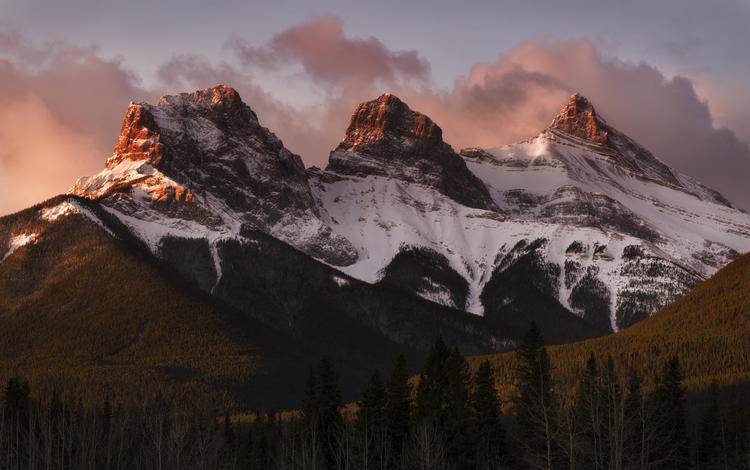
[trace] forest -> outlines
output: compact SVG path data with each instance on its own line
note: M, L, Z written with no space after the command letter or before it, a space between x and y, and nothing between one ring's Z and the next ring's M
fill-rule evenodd
M0 469L306 469L314 470L377 469L465 470L520 469L644 470L679 469L750 469L750 424L747 398L714 385L700 400L687 400L679 359L676 355L649 368L657 372L644 378L634 367L591 354L573 386L556 383L549 356L539 329L533 323L516 354L513 390L501 400L496 387L495 371L487 360L472 369L461 353L438 337L418 377L410 377L404 357L398 357L388 375L375 371L356 403L343 403L336 372L325 357L309 373L297 411L262 410L250 415L236 415L205 399L175 401L158 392L136 397L111 397L101 403L90 403L63 391L36 394L22 378L10 379L4 387L0 412Z

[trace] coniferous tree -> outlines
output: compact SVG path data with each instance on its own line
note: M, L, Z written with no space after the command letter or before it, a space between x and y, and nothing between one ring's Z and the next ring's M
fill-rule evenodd
M439 426L441 421L444 405L449 388L448 368L451 357L451 352L441 337L439 337L431 350L421 373L417 389L415 407L415 416L417 421L428 421Z
M577 448L580 452L580 458L577 459L583 468L589 468L593 470L599 470L605 467L604 458L604 438L603 434L604 424L604 402L599 371L595 356L592 353L587 361L586 368L582 376L577 399L578 418L581 424L582 430Z
M725 440L723 423L721 421L721 415L719 407L718 392L718 386L715 381L709 390L708 401L700 423L699 432L699 442L696 451L696 459L697 468L701 470L712 470L724 467L721 457L725 455Z
M518 361L516 372L518 393L514 400L516 413L518 444L524 452L524 459L531 468L550 470L556 468L559 460L559 452L555 440L555 408L553 401L550 360L544 347L542 335L533 321L517 353Z
M338 449L339 435L342 429L342 417L340 409L343 405L340 391L338 385L338 378L329 361L324 356L315 371L311 371L306 382L302 403L302 415L311 451L311 459L320 460L323 467L329 469L334 467Z
M366 387L358 404L357 421L357 427L361 440L361 451L364 468L379 468L382 462L387 456L387 452L383 444L386 437L386 411L387 393L379 371L375 370Z
M402 461L404 446L409 434L411 415L411 388L405 359L403 355L398 355L387 387L385 411L386 417L387 437L390 444L390 460L393 467L397 466Z
M642 380L640 376L634 368L630 368L628 373L627 382L627 389L625 397L624 409L625 431L623 447L623 469L640 469L645 467L646 457L645 453L646 448L645 445L647 433L644 411L644 404L642 392Z
M655 424L656 436L650 459L655 468L667 470L678 470L686 468L689 462L689 453L686 422L686 415L684 407L684 400L685 390L682 384L682 376L678 358L674 355L664 366L660 375L658 376L653 398L654 415L660 417Z
M445 392L438 425L445 437L447 446L447 460L452 463L455 468L470 470L475 469L476 445L477 437L474 432L475 430L469 405L469 388L471 377L468 364L456 347L449 356L446 366L446 382L447 388Z
M726 420L727 449L726 468L739 468L750 469L750 417L748 408L745 401L736 396L729 404Z
M415 412L417 424L429 427L435 435L435 439L444 443L447 460L456 468L473 468L474 462L476 439L472 434L471 417L469 407L469 388L471 376L466 360L457 349L450 350L441 338L438 338L428 357L417 388L416 405Z
M608 354L605 370L602 379L602 392L604 403L605 414L603 435L604 447L604 464L606 468L621 469L624 457L625 421L625 407L623 390L616 370L613 358Z
M359 402L359 406L357 416L360 426L380 426L384 421L385 416L386 394L386 389L384 385L379 371L375 369L366 387Z
M321 443L324 462L327 468L333 468L342 424L342 418L340 409L343 405L338 383L338 378L329 361L324 357L320 362L318 369L316 397L316 410L320 443Z
M473 415L474 434L476 438L476 456L475 460L476 468L484 470L497 469L501 468L505 460L505 437L503 428L500 420L501 416L501 404L495 387L494 372L489 362L485 360L480 365L474 379L474 389L471 399L471 408Z

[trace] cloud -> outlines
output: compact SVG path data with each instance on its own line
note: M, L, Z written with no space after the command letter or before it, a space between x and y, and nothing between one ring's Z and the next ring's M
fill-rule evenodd
M413 108L431 116L443 129L446 140L457 148L468 146L493 147L529 138L544 129L563 106L571 93L579 92L587 96L611 124L628 134L673 167L723 191L727 197L744 207L750 207L750 199L742 175L750 174L750 150L730 129L716 124L709 105L699 98L690 79L680 76L669 78L653 65L619 60L590 40L556 41L529 41L501 54L494 63L476 64L448 90L437 90L429 85L429 64L414 51L394 53L376 39L351 38L344 35L341 20L330 16L310 21L279 33L262 46L251 46L235 36L228 42L241 64L249 69L299 65L312 81L329 90L326 101L318 107L287 109L281 119L273 119L278 107L272 106L268 111L270 122L279 122L279 127L271 126L292 149L302 154L308 164L325 165L328 150L336 145L350 113L359 102L373 98L384 89L396 93Z
M237 36L230 38L228 44L237 54L244 65L266 67L275 67L297 61L313 80L336 85L345 84L349 86L367 84L380 81L391 84L400 80L427 80L431 66L415 51L392 51L376 38L349 38L344 35L342 20L335 16L325 16L290 28L276 35L267 43L258 47L249 44Z
M140 87L136 76L124 68L121 60L105 60L98 55L95 48L81 48L58 42L37 46L27 41L19 32L0 26L0 189L0 214L18 210L44 199L66 191L79 176L99 172L114 143L124 110L130 100L150 98L150 94Z
M2 214L26 207L55 194L66 191L79 176L89 173L95 166L91 164L98 161L101 166L101 156L93 139L78 133L61 124L40 98L32 94L19 97L3 104L0 114L0 187L3 191L3 196L0 200L0 214Z
M326 166L329 151L339 143L355 105L388 90L400 96L414 109L429 115L443 128L446 140L457 148L468 146L494 147L534 136L548 125L573 91L586 95L610 124L627 133L672 166L716 188L744 208L750 208L750 195L745 188L745 180L750 173L750 150L734 131L716 123L747 125L746 109L739 114L719 88L706 79L700 81L701 98L696 92L693 77L667 77L654 65L621 61L589 40L559 42L535 41L524 43L499 56L495 62L476 64L448 89L436 89L429 81L430 64L415 51L393 51L377 39L345 36L340 19L328 15L282 31L262 45L252 45L235 36L227 42L235 58L222 62L195 55L177 55L162 63L156 72L157 81L147 89L121 59L104 59L95 47L82 48L59 42L38 46L29 42L17 31L0 28L0 214L23 208L67 189L78 176L99 172L114 143L128 101L153 101L161 94L195 90L223 83L234 86L258 115L261 123L281 137L289 149L300 154L308 165ZM314 104L302 104L270 93L259 77L283 75L288 67L297 70L289 83L312 89L322 98Z
M579 92L588 97L609 123L632 137L670 165L720 190L729 198L744 207L750 207L750 195L746 190L745 178L750 174L750 149L728 128L715 125L709 105L698 97L690 79L678 76L669 79L657 68L645 63L630 63L606 55L588 40L561 42L531 42L523 44L504 54L493 64L475 65L466 76L459 79L448 94L425 94L414 96L412 102L433 115L434 119L444 127L446 138L457 146L477 145L486 147L498 145L533 136L547 125L564 103L570 93Z

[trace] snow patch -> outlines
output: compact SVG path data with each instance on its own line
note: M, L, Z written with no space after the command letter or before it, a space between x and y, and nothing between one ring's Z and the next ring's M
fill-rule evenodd
M79 212L74 205L67 201L66 201L53 207L42 209L40 212L40 217L44 220L51 222L56 220L61 217L71 214Z
M334 275L333 274L332 279L339 287L347 287L351 285L350 281L349 280L339 276Z
M9 250L0 260L1 263L10 256L19 248L26 245L34 242L37 238L39 234L33 233L23 233L25 234L16 235L11 238L9 244Z

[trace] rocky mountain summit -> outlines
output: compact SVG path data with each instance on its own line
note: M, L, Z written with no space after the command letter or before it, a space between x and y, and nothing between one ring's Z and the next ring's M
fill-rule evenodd
M386 93L374 100L360 104L353 114L344 139L331 154L326 170L333 173L363 177L374 175L393 178L434 188L441 193L458 202L469 207L492 210L496 209L485 186L467 168L460 156L442 140L442 129L427 116L412 110L403 102L393 95Z
M580 144L584 141L599 145L591 146L593 150L600 155L609 157L617 166L640 177L690 192L703 199L708 199L723 205L731 206L731 203L716 191L706 187L686 176L680 174L658 159L650 152L616 129L608 125L586 98L579 94L573 94L565 107L552 122L547 130L548 135L569 139L574 138Z
M318 208L310 190L301 158L287 150L273 133L261 126L256 115L242 100L235 90L224 85L210 89L162 97L156 105L144 103L132 104L128 107L116 145L102 172L92 177L81 178L75 185L70 194L101 201L103 205L129 218L155 249L163 235L210 230L213 245L216 239L238 236L245 230L256 229L271 233L311 255L336 265L349 264L357 257L346 240L335 234L319 220Z

